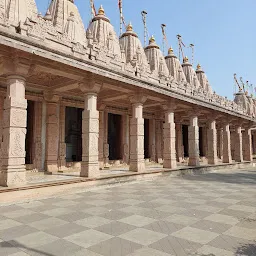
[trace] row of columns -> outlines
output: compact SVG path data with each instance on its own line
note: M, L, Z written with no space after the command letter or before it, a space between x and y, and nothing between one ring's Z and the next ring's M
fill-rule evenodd
M25 79L21 76L9 76L7 79L7 94L4 102L4 106L2 126L3 140L1 144L1 161L0 184L6 186L26 183L25 158L25 148L27 108L27 101L25 98ZM81 176L86 177L96 177L100 175L99 166L99 151L100 153L100 158L104 163L104 148L99 150L99 134L104 132L99 123L99 112L97 109L97 96L102 84L98 83L91 78L79 86L84 94L84 107L82 123L82 149L83 147L81 170ZM63 147L65 130L60 131L62 140L56 139L59 135L59 129L64 125L58 120L63 120L64 110L60 111L58 102L59 98L56 96L46 94L47 107L46 110L46 138L47 136L45 161L48 171L56 170L58 160L61 166L64 158L58 158L59 154L59 150L66 151ZM144 151L144 130L143 107L146 97L140 94L130 97L132 108L132 117L129 123L130 136L129 151L130 159L129 159L131 171L141 172L145 170ZM159 155L160 150L156 150L156 159L163 158L163 164L164 168L176 168L176 126L174 121L175 109L175 103L171 101L163 105L165 116L165 121L163 127L163 140L161 137L161 123L156 119L156 141L151 143L156 143L156 148L161 147L162 140L164 142L163 149L163 156ZM236 127L234 135L235 141L235 160L239 162L252 160L251 131L248 127L242 135L241 125ZM198 117L194 113L190 113L189 138L189 165L194 166L199 166L199 136ZM217 164L217 139L216 120L214 119L209 121L209 125L207 133L208 145L207 151L209 164ZM224 163L231 163L232 159L231 155L230 128L229 123L223 124L222 139L223 144L222 149ZM177 125L180 137L182 130L180 124Z

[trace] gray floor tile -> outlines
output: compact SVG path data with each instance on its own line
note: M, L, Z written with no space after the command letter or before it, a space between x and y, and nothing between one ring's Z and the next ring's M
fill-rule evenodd
M147 246L167 236L167 235L162 233L156 232L149 230L141 228L138 228L133 230L119 236L121 238L127 240Z
M30 223L28 225L35 228L39 230L45 230L49 228L56 227L62 225L67 224L67 222L63 220L56 218L47 218L49 219L45 219L38 221Z
M39 213L34 213L32 214L31 214L23 216L16 218L15 219L15 220L24 224L27 224L33 222L38 221L49 218L49 216Z
M13 240L9 240L9 243L16 246L17 247L23 249L21 248L26 248L26 249L30 248L34 248L43 245L48 244L55 241L59 239L59 238L56 237L46 233L45 233L41 231L37 232L31 233L30 234L16 238Z
M32 253L32 255L43 255L41 256L50 255L54 255L58 256L59 255L64 256L68 256L73 255L77 252L78 252L83 248L79 246L67 241L63 240L58 240L51 243L46 244L35 248L39 253Z
M95 229L101 232L106 233L110 235L117 236L128 232L136 228L135 226L130 225L117 221L115 221L108 224L100 226L96 228Z
M143 228L151 230L155 232L163 233L168 235L181 229L184 228L184 225L173 223L167 221L161 220L156 222L155 222L145 226Z
M206 244L208 243L217 237L219 234L212 232L190 227L186 227L182 229L173 233L172 236L174 236L180 238L197 243Z
M95 252L105 256L114 256L116 255L121 256L125 256L132 253L142 247L142 245L126 240L116 237L100 243L96 245L89 247L88 249Z
M189 225L192 227L204 230L218 233L220 234L226 231L227 230L233 226L227 224L221 223L205 220L201 220L192 225Z
M112 236L105 233L100 232L95 230L90 229L79 233L77 233L72 235L64 238L66 240L76 244L85 248L87 248L94 245L112 238Z
M31 233L38 232L38 230L34 228L25 225L21 225L21 226L14 227L12 228L6 229L2 232L0 232L0 238L3 240L7 241L12 240L19 237L30 234Z
M202 244L195 243L191 241L186 240L171 236L169 236L167 237L162 239L150 245L149 247L160 251L171 255L180 256L186 256L193 255L193 252L202 246L200 245Z
M138 227L142 227L151 223L155 222L157 220L143 216L137 215L133 215L128 217L118 220L120 221L118 222L121 222Z
M66 224L62 224L64 225L57 226L44 230L44 232L55 236L61 238L72 235L73 234L81 232L86 230L89 229L83 226L78 225L74 223L68 223Z

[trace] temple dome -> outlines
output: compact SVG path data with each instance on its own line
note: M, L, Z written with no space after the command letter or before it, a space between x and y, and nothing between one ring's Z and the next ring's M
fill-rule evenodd
M133 30L131 23L127 26L125 34L124 32L119 40L120 42L121 49L125 51L126 61L128 63L132 63L136 62L140 65L147 66L149 67L147 58L141 43L137 35Z
M108 48L108 49L112 51L114 55L119 55L117 56L121 57L121 52L119 42L119 40L115 31L108 18L106 17L105 12L102 6L101 6L99 10L97 15L93 18L87 30L87 33L92 37L93 41L98 43L100 47ZM110 41L112 41L111 46L110 48Z
M206 92L212 94L212 89L210 85L206 75L205 73L202 69L200 64L198 64L197 67L196 74L198 79L201 86L204 90Z
M155 71L164 76L169 77L169 71L166 64L165 59L162 52L161 53L160 47L156 44L155 39L153 36L149 39L149 45L145 48L145 52L150 66L151 71Z
M195 71L191 64L190 65L188 57L184 57L182 66L187 82L193 86L195 88L200 88L200 84L199 82Z
M186 81L186 78L182 68L181 64L179 60L175 55L172 48L169 48L168 53L168 54L165 58L166 64L169 70L169 74L173 77L174 77L175 80L179 82Z
M83 44L86 40L86 35L84 25L80 14L78 9L73 0L51 0L51 2L44 18L53 22L53 24L57 29L59 32L67 34L68 38L72 41L74 42L78 42Z

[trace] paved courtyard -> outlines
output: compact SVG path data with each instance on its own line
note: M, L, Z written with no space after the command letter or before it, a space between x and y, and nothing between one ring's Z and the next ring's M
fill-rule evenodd
M28 255L61 256L65 255L88 256L117 256L121 255L138 256L162 256L173 255L184 256L188 255L207 256L256 255L256 171L250 170L231 171L211 173L202 175L177 177L163 177L152 180L134 183L128 183L116 186L98 188L88 191L81 190L77 193L66 193L61 196L0 207L0 255L24 256Z

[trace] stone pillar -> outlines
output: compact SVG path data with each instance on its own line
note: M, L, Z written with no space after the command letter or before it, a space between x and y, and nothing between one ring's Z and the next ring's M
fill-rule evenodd
M242 133L241 126L236 126L235 129L234 137L234 141L231 142L234 143L235 147L235 155L234 157L236 162L243 162L243 157L242 140Z
M182 123L176 123L176 147L177 157L177 161L181 163L183 161L184 157L184 151L182 131Z
M59 96L54 95L45 93L46 107L46 153L45 157L46 169L47 172L54 172L58 171L59 146Z
M165 168L169 168L174 169L177 167L176 156L176 150L175 145L176 141L176 135L174 119L174 104L169 104L164 106L165 112L164 134L164 140L163 167Z
M79 86L81 90L84 94L84 107L82 123L82 159L80 177L100 177L99 160L99 112L97 109L97 100L98 94L102 86L102 82L96 79L95 75L89 74L87 78Z
M82 130L82 139L83 151L81 169L81 177L96 177L100 176L99 163L98 138L99 140L99 111L97 111L97 93L93 92L89 92L85 94L85 105L83 113Z
M217 135L216 124L216 120L210 120L209 123L208 132L207 130L208 143L207 141L208 147L207 153L208 159L208 164L212 164L214 165L218 163L217 150Z
M162 147L162 131L163 133L162 125L163 121L161 120L156 120L156 157L157 163L161 163L163 162Z
M34 165L34 169L39 170L39 171L42 170L42 130L42 102L35 102L35 121L34 125L35 129L35 135L34 142L35 146L34 161L33 160Z
M244 159L245 161L249 161L251 162L253 161L252 152L252 140L251 129L248 127L246 127L244 132L243 133L243 141L244 155L243 153Z
M193 114L190 117L190 125L188 129L188 134L189 152L189 160L188 165L191 166L199 166L199 132L198 121L198 117Z
M2 158L2 166L0 174L0 186L7 186L22 185L26 183L25 155L25 142L26 132L27 110L27 101L25 98L25 78L20 76L7 76L7 93L6 98L4 102L3 125L3 140L1 144Z
M102 169L104 168L104 127L105 129L104 120L105 113L104 111L106 106L103 103L99 108L99 168Z
M58 166L59 170L65 170L66 168L66 151L65 134L66 114L66 106L62 105L60 105L60 112L59 116L60 124L59 130L60 128L59 135L59 158L58 156L59 161Z
M230 132L230 127L229 123L225 123L223 127L223 163L232 163L231 150Z
M139 94L138 95L132 96L130 100L132 104L132 117L130 120L130 166L129 170L132 171L137 172L141 172L145 171L144 149L144 129L143 108L143 104L146 100L146 97Z
M150 153L150 159L152 162L156 162L156 120L154 119L150 119L149 122L150 127L149 132L150 136L149 134Z

